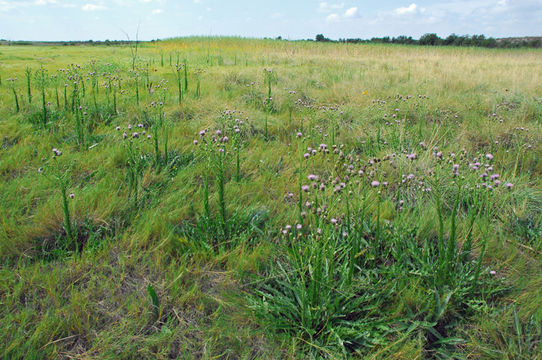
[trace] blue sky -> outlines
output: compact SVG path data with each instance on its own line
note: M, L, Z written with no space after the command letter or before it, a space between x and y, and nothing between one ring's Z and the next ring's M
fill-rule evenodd
M85 40L126 39L125 32L133 37L140 22L140 38L146 40L178 36L197 35L238 35L248 37L273 37L280 36L291 39L312 38L320 32L331 38L410 35L416 38L427 32L435 32L444 37L451 33L464 34L485 34L489 36L500 37L529 35L542 37L542 0L395 0L385 1L351 0L338 1L300 0L278 0L272 1L252 0L20 0L0 0L0 38L12 40Z

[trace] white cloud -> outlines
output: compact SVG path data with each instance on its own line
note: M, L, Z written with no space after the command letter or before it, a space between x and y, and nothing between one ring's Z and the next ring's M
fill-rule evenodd
M340 15L335 12L330 13L326 18L326 22L330 23L335 22L337 22L346 19L351 19L359 17L358 11L358 7L351 7L346 10L343 15ZM328 6L330 5L325 5Z
M347 9L345 13L344 12L344 17L347 18L353 18L358 16L358 9L357 7L354 7Z
M163 12L163 10L161 9L153 9L152 12L152 14L159 14Z
M407 7L400 7L394 10L395 14L400 15L412 14L416 12L417 12L418 7L414 2Z
M338 10L344 8L344 3L336 3L330 4L327 2L320 2L319 4L318 11L322 13L327 13Z
M92 11L103 10L107 9L106 7L100 4L92 4L88 3L82 6L82 8L83 11Z
M334 22L339 20L340 18L341 17L337 14L333 13L331 14L326 17L326 21L329 22Z
M55 0L36 0L35 3L37 5L42 5L55 4L58 2Z

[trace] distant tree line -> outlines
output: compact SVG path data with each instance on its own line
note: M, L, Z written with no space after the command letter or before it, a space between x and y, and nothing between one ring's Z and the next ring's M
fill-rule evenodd
M0 39L0 45L26 45L30 46L37 45L63 46L67 46L90 45L102 45L109 46L128 45L137 41L123 40L114 40L96 41L92 40L82 41L31 41L17 40L13 41L4 39ZM152 43L161 41L159 39L155 40L154 39L150 41ZM139 41L142 42L150 42L148 41Z
M467 46L493 48L517 48L521 47L542 48L542 37L509 38L499 39L494 38L483 35L460 35L452 34L445 38L441 38L436 33L426 33L417 40L410 36L384 37L374 37L370 39L352 38L346 38L335 41L328 38L321 34L316 35L315 41L320 42L362 43L404 44L409 45L440 46Z

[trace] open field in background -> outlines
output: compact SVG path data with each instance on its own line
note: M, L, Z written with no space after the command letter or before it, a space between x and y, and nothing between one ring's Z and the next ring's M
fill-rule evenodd
M0 353L4 358L159 359L292 359L317 358L418 359L433 358L542 359L542 136L542 51L535 49L494 50L471 48L330 44L222 38L192 38L140 44L137 55L128 46L58 47L0 46Z

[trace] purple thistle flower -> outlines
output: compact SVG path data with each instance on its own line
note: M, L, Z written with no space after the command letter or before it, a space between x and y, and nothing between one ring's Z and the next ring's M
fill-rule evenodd
M374 187L378 187L380 184L380 182L376 180L375 180L371 182L371 186Z

